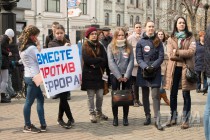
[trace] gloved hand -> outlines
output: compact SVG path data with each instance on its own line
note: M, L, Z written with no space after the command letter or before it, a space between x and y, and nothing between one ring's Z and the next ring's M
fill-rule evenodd
M153 66L149 66L144 69L149 73L153 73L155 69L154 68Z

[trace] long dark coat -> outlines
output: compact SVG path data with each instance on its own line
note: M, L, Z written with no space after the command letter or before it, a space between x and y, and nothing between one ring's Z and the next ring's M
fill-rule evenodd
M87 42L84 43L82 53L83 63L84 61L82 72L82 81L81 90L93 89L97 90L99 89L103 89L104 82L102 79L102 73L100 69L100 67L103 71L107 64L107 56L102 45L98 43L97 46L95 46L86 40ZM98 57L93 57L95 56L91 54L88 54L86 48L89 47L95 52L96 55L95 47L99 47L100 49L100 53L96 56ZM95 67L94 69L91 65L94 65Z
M205 52L204 45L203 45L198 41L197 43L196 41L196 46L195 61L195 71L204 71L204 54Z

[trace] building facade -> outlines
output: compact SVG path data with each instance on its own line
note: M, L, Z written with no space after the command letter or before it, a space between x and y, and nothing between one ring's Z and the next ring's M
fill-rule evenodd
M182 0L81 0L80 8L82 12L81 16L72 18L69 18L69 34L72 44L75 44L79 40L84 37L84 31L87 25L96 24L100 26L100 28L107 27L111 28L113 33L117 26L124 27L128 30L133 31L133 25L136 21L141 22L143 27L148 18L155 21L156 29L163 29L170 34L173 29L174 18L178 15L182 13L184 8L180 4ZM65 27L67 32L67 0L19 0L17 7L14 11L17 15L17 31L20 32L23 25L28 25L32 24L38 27L41 31L40 35L40 39L44 46L45 37L51 32L51 26L52 22L57 21ZM203 29L204 23L204 11L201 6L198 11L197 26L199 30Z

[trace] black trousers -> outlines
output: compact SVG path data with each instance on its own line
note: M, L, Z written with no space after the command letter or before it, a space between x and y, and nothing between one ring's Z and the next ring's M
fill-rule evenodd
M110 77L111 82L112 86L112 90L118 90L122 89L123 90L127 89L131 89L131 83L129 78L127 81L128 82L121 82L121 83L117 80L113 74L111 74ZM123 117L128 117L129 110L129 106L125 105L127 106L123 106ZM113 116L116 117L118 116L118 106L113 106L112 108ZM120 87L122 83L122 88L120 88Z
M59 94L60 99L59 108L58 119L63 119L64 111L66 115L69 120L72 120L73 119L69 104L68 105L67 97L69 92L64 92Z
M177 117L177 96L178 94L179 84L181 81L182 71L182 67L176 67L175 70L173 79L173 83L172 88L170 92L170 103L171 115L171 119L176 119ZM191 104L191 100L190 91L182 91L184 102L183 113L183 117L184 121L188 121L190 116Z
M136 85L136 79L137 77L136 76L132 76L132 88L134 97L134 101L139 101L139 86Z

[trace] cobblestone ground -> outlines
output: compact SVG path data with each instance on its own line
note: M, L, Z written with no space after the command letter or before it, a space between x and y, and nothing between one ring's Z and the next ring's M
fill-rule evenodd
M153 124L148 126L144 126L143 123L145 118L144 113L143 107L130 107L129 116L129 126L126 127L122 125L122 108L119 109L119 126L117 127L112 126L112 117L113 119L111 108L111 98L110 94L105 96L104 95L103 113L109 116L109 121L101 121L95 124L89 122L89 115L87 107L87 99L86 92L78 91L72 91L72 100L69 101L72 112L76 122L74 127L70 129L65 129L60 127L56 124L58 109L58 104L59 100L45 99L45 114L48 127L47 128L47 132L38 134L24 133L22 131L24 123L23 117L23 113L24 99L16 100L18 99L13 99L11 104L4 104L0 103L0 140L43 140L58 140L62 139L79 140L106 140L110 139L123 140L168 140L166 139L175 140L204 140L203 117L204 107L206 100L207 95L197 94L194 90L191 94L192 104L192 110L191 127L186 130L181 130L180 125L175 126L170 128L165 128L165 131L157 131ZM162 123L164 124L167 120L169 116L169 106L165 105L162 100L161 107ZM32 108L31 119L33 123L37 126L39 125L38 117L36 111L36 104L35 102ZM181 92L179 92L178 99L178 109L181 113L183 105L183 100ZM150 97L151 105L151 112L153 116L152 101ZM66 121L68 120L64 118Z

